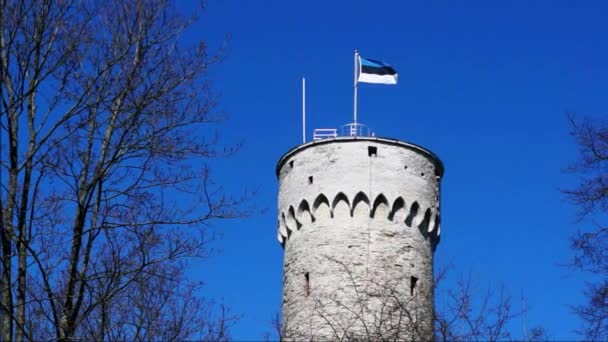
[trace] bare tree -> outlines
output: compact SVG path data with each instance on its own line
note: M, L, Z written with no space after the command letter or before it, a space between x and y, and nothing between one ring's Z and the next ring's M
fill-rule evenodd
M229 339L229 327L237 317L229 313L223 303L209 302L196 294L200 289L200 284L187 282L179 264L159 265L165 269L136 280L133 284L113 298L109 298L104 290L108 288L105 284L94 284L99 293L98 302L102 303L84 317L83 322L79 327L76 335L87 340L128 340L149 341L153 340L166 341L192 339L208 341L224 341Z
M271 327L271 331L265 331L262 335L262 340L266 342L271 341L281 341L285 340L283 337L281 329L281 317L279 313L275 312L270 321L269 326Z
M208 257L209 231L205 228L212 219L236 217L242 213L237 207L242 199L228 197L211 180L205 165L207 160L234 152L221 146L209 126L224 119L215 112L216 98L211 94L206 76L207 68L221 58L221 51L209 54L205 43L186 47L180 36L196 18L182 18L168 0L0 0L0 184L3 190L0 199L0 340L140 339L227 338L228 315L210 313L208 303L200 300L197 287L187 281L182 263L191 257Z
M597 276L599 281L595 283L589 283L585 292L588 300L586 304L575 307L575 312L582 318L584 325L581 332L588 340L608 340L608 226L602 223L608 210L608 121L584 117L579 119L569 113L570 133L578 146L579 160L569 167L568 171L580 177L578 186L562 191L567 197L579 210L579 220L588 219L593 223L578 231L571 239L571 247L574 252L573 265L578 269L589 272Z
M328 292L320 288L310 294L311 306L305 314L309 318L298 320L302 322L310 322L310 326L295 325L288 320L283 320L283 325L279 330L281 339L289 341L296 340L367 341L425 340L432 335L432 307L428 307L430 293L421 288L414 295L410 294L410 276L396 277L390 269L391 262L369 274L360 274L354 270L352 263L325 255L327 262L336 264L345 276L342 291ZM275 324L280 323L275 319Z
M338 263L349 277L349 286L356 290L348 292L355 295L348 298L339 294L317 295L314 299L314 307L309 314L312 322L320 317L326 322L323 326L314 325L314 330L300 326L292 326L288 320L281 328L279 319L276 315L272 321L274 333L266 333L265 340L272 340L271 336L276 335L277 340L317 340L321 336L337 341L399 341L426 340L429 335L440 341L502 341L506 340L543 341L548 340L548 335L542 327L534 327L524 336L512 333L511 326L524 310L514 310L511 298L504 287L496 288L489 285L483 290L470 275L458 281L456 287L444 289L444 281L449 268L444 268L436 274L434 292L436 305L434 309L421 304L432 294L421 289L413 295L403 292L404 284L409 284L409 277L382 277L379 273L363 280L344 261L328 258L330 262ZM433 332L426 331L430 320Z
M438 305L435 317L435 335L437 340L444 341L499 341L512 339L512 335L506 325L521 315L521 311L514 311L511 298L503 286L497 289L489 285L484 289L479 286L469 274L467 277L458 281L455 288L437 291L437 301Z

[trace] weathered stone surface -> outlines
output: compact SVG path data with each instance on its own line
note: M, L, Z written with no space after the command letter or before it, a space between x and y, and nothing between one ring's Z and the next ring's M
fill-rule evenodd
M339 138L302 145L284 155L276 167L279 180L278 240L285 247L283 288L282 325L284 337L294 339L333 340L337 338L370 339L432 339L433 285L433 251L439 240L439 190L443 167L438 158L423 148L398 141L376 138Z

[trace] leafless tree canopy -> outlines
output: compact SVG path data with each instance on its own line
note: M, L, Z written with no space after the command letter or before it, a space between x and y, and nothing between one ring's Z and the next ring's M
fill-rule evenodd
M274 330L265 334L265 340L303 341L307 340L356 341L425 341L432 335L436 341L546 341L550 338L542 326L533 326L528 330L520 319L525 319L525 308L514 308L513 301L505 287L481 286L470 274L456 282L456 287L445 287L445 280L449 268L443 268L435 278L434 294L436 304L434 309L419 304L425 302L421 298L433 295L427 292L421 291L412 296L403 292L403 285L408 283L409 279L374 276L363 283L346 263L332 258L328 261L339 263L349 275L351 280L348 285L356 289L352 298L345 298L338 295L321 295L315 297L314 307L310 313L312 322L320 317L326 322L321 326L315 325L313 331L308 327L292 326L289 321L283 321L283 327L279 315L273 317L271 324ZM513 331L513 326L523 326L522 330ZM434 331L426 331L430 325Z
M582 332L585 337L592 340L608 340L608 228L604 222L608 213L608 121L586 118L577 119L573 115L569 115L571 134L577 144L579 152L579 160L567 170L580 178L577 186L563 191L570 201L576 205L579 210L579 219L590 219L594 222L591 227L587 226L572 237L571 246L574 252L574 266L582 270L588 271L598 276L600 281L589 284L585 292L588 300L587 304L576 307L575 310L583 320L584 324Z
M457 281L455 288L443 289L441 282L447 270L438 274L438 286L436 290L435 335L437 341L502 341L515 339L508 326L514 319L519 318L522 312L513 308L512 299L504 287L495 288L489 285L485 287L480 286L470 275ZM523 340L528 340L524 336Z
M396 341L427 340L433 335L432 326L433 321L432 295L428 289L420 289L412 294L410 288L410 276L395 277L395 272L391 272L391 262L378 269L371 270L369 274L360 272L350 260L340 260L326 255L326 262L336 264L344 275L343 289L336 291L326 291L320 287L310 293L310 306L304 314L307 319L301 320L296 325L288 319L283 319L283 326L279 328L280 321L276 317L273 322L282 341Z
M215 112L216 99L212 96L206 76L209 66L221 58L221 50L211 54L204 43L185 47L180 36L195 18L182 18L168 0L0 0L0 208L0 340L90 339L147 340L158 339L227 339L227 311L213 312L211 303L200 299L199 287L185 279L183 262L191 256L207 257L209 238L204 226L210 219L235 217L240 199L224 196L221 188L214 186L204 165L207 159L233 152L220 147L209 126L224 119Z

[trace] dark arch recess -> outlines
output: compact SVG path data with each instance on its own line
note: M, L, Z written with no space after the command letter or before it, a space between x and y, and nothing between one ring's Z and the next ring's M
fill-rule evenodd
M282 221L283 225L285 228L286 236L284 236L285 240L286 240L290 237L292 230L292 229L287 223L287 221L284 212L281 213L282 217Z
M405 202L403 198L402 197L398 197L394 202L390 213L388 218L392 221L394 219L394 215L396 214L398 210L405 208Z
M431 216L431 209L429 208L425 211L423 220L421 222L418 227L421 233L425 238L429 238L429 227Z
M385 204L387 208L391 209L390 208L388 201L384 195L383 194L379 194L376 198L374 202L372 212L371 210L370 217L374 218L376 211L380 204ZM390 218L390 214L389 212L389 216Z
M410 227L412 226L412 223L414 219L418 213L419 209L419 205L417 201L415 201L412 205L408 216L405 220L406 225Z
M354 197L353 202L353 203L351 211L351 217L353 216L354 212L355 209L360 202L363 202L367 204L369 209L370 203L369 198L362 192L360 192Z
M303 200L302 200L298 207L297 213L299 217L300 216L305 212L307 212L310 216L313 223L315 220L315 218L310 209L310 207L307 201L305 199Z
M297 219L295 214L295 210L293 206L290 206L288 210L288 213L291 218L295 221L296 225L296 230L298 230L300 229L302 225L301 224Z
M335 197L332 203L331 212L331 216L333 219L333 213L335 208L340 201L344 201L347 205L350 213L351 209L350 203L347 197L344 193L340 192Z
M329 201L325 195L321 193L321 194L318 195L313 204L313 212L317 212L316 211L322 203L325 203L327 205L328 209L331 209L329 202Z

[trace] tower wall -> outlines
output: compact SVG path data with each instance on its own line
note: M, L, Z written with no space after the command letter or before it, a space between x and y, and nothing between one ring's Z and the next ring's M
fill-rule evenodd
M277 168L279 182L278 239L284 248L284 263L282 321L283 338L287 339L332 340L344 338L379 339L432 339L433 289L433 251L439 240L439 208L440 180L444 169L439 159L430 152L418 146L394 140L375 138L348 137L314 142L299 146L286 153L279 161Z

